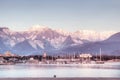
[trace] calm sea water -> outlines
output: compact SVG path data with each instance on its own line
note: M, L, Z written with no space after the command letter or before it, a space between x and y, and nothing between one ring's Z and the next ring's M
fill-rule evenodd
M53 75L56 75L58 77L111 77L120 78L120 63L107 63L105 64L85 64L81 65L83 64L75 65L77 64L69 65L40 65L30 64L32 65L28 64L24 64L10 65L0 65L0 78L9 77L53 77Z

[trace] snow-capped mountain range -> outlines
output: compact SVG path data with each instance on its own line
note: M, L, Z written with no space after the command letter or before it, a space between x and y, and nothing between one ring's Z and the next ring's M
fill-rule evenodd
M1 27L0 30L0 52L3 53L8 50L14 53L19 54L27 55L28 54L40 54L45 51L49 53L62 53L69 52L69 50L64 50L71 47L82 46L85 44L92 43L105 40L111 36L112 35L118 32L112 31L100 32L89 30L81 30L74 32L68 32L60 29L58 30L54 30L50 28L43 26L42 27L38 25L36 26L34 26L29 29L25 31L20 32L18 31L13 31L9 29L6 27Z

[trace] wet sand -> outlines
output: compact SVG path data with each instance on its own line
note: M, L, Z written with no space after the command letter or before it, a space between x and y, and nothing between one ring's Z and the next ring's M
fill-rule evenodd
M0 78L0 80L120 80L120 78Z

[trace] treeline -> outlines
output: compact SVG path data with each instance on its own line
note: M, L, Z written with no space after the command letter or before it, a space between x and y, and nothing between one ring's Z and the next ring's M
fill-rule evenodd
M44 59L49 60L53 60L57 59L57 57L49 56L44 57L41 55L31 55L27 56L8 56L10 57L6 56L3 56L3 60L4 59L8 61L13 60L17 61L18 60L29 60L31 58L41 61Z
M17 56L5 57L7 56L3 57L3 58L8 61L13 60L17 60L15 61L20 60L29 60L31 58L36 59L40 61L44 60L42 59L50 60L63 59L73 59L71 58L75 59L79 59L80 58L79 55L71 56L65 56L67 55L63 56L52 56L48 55L45 57L42 56L44 55L31 55L27 56ZM101 56L101 60L105 61L110 60L120 59L120 56L115 56L111 55L113 56L103 55ZM95 60L93 61L98 60L100 59L100 56L93 56L92 55L91 60Z
M106 55L102 55L101 58L101 60L105 61L109 60L113 60L120 59L120 56L108 55L110 56ZM93 60L100 59L100 56L93 56L91 59Z

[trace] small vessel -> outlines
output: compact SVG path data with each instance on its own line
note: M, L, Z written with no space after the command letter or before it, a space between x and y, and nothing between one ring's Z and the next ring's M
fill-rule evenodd
M95 62L97 63L95 64L104 64L104 61L101 60L101 47L100 50L100 60Z

